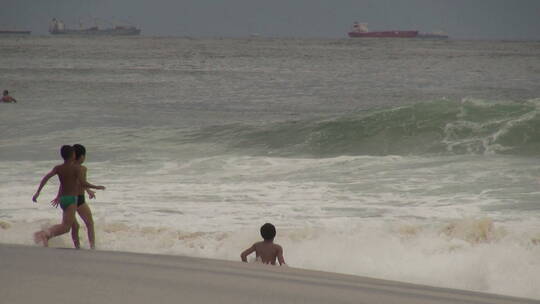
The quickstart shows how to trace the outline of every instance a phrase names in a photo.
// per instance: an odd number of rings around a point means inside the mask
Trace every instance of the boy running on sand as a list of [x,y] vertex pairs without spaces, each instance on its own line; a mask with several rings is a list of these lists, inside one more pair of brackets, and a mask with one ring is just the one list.
[[[91,249],[95,249],[95,239],[94,224],[91,211],[85,199],[85,190],[88,194],[90,199],[95,198],[95,192],[80,185],[78,192],[77,203],[77,212],[84,222],[87,228],[88,238]],[[86,150],[84,146],[80,144],[75,144],[73,147],[75,155],[75,159],[74,164],[81,166],[81,172],[86,180],[87,173],[87,168],[81,164],[86,160]],[[79,235],[79,225],[76,219],[75,219],[71,229],[71,233],[75,248],[80,248]],[[57,207],[59,203],[60,195],[59,191],[58,197],[52,202],[53,206]]]
[[264,240],[256,243],[241,253],[241,258],[243,262],[247,262],[247,256],[254,252],[256,253],[256,257],[257,261],[260,261],[265,264],[269,264],[276,265],[276,258],[280,265],[285,265],[283,254],[283,250],[281,246],[273,243],[276,234],[276,230],[273,224],[267,223],[260,227],[260,233]]
[[63,211],[62,223],[53,226],[47,229],[36,232],[34,236],[36,243],[42,242],[46,248],[48,245],[48,240],[53,237],[61,235],[69,232],[75,220],[75,213],[77,209],[77,198],[81,185],[86,188],[91,188],[104,190],[106,187],[92,185],[87,182],[85,177],[82,173],[81,166],[74,163],[75,155],[73,147],[66,145],[61,147],[61,155],[64,160],[63,164],[55,166],[49,173],[44,176],[32,200],[36,202],[41,190],[51,177],[58,175],[60,181],[59,196],[59,203]]
[[[95,198],[95,192],[88,188],[84,188],[81,183],[79,188],[77,206],[78,204],[77,212],[84,222],[87,228],[88,238],[90,245],[90,249],[95,249],[95,239],[94,224],[91,211],[88,205],[85,200],[85,190],[88,194],[90,199]],[[87,175],[87,167],[82,165],[86,158],[86,150],[84,146],[79,144],[73,145],[75,156],[75,163],[80,166],[82,175],[83,175],[85,180]]]

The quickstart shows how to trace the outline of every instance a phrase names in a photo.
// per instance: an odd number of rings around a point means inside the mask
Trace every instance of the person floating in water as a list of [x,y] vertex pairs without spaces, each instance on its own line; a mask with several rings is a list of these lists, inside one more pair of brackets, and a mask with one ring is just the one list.
[[16,99],[10,96],[8,90],[5,90],[4,89],[2,98],[0,100],[3,102],[8,103],[12,103],[10,102],[16,103],[17,101]]
[[261,262],[265,264],[269,264],[276,265],[276,258],[280,265],[286,265],[283,255],[283,250],[281,246],[273,242],[276,234],[275,226],[270,223],[267,223],[260,227],[260,231],[261,235],[264,240],[256,243],[241,253],[241,259],[243,262],[247,262],[247,256],[254,252],[256,253],[256,259]]
[[65,163],[56,166],[47,174],[42,179],[38,189],[32,199],[36,203],[41,190],[52,176],[58,175],[60,181],[59,192],[59,204],[63,211],[62,223],[53,226],[47,229],[34,233],[34,240],[38,243],[42,243],[46,248],[48,245],[48,240],[52,238],[69,232],[75,220],[75,214],[77,210],[77,200],[79,193],[80,187],[104,190],[106,187],[93,185],[87,182],[79,164],[75,163],[75,155],[73,147],[66,145],[61,147],[60,153]]

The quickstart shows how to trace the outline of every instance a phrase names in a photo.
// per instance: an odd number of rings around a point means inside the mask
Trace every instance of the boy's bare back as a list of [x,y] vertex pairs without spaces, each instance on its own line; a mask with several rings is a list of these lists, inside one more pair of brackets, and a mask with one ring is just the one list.
[[276,265],[276,259],[280,265],[284,265],[285,263],[283,255],[283,250],[281,246],[273,242],[276,234],[275,226],[270,223],[265,223],[260,229],[261,235],[264,240],[260,242],[255,243],[250,247],[241,253],[241,259],[243,262],[247,262],[247,256],[254,252],[256,253],[256,259],[261,262],[265,264],[269,264]]
[[281,246],[272,242],[264,241],[254,243],[253,247],[255,251],[257,260],[261,259],[260,260],[262,263],[275,265],[278,258],[280,265],[284,264],[283,255],[283,250]]
[[[80,170],[79,172],[82,177],[86,180],[87,169],[85,166],[78,164],[77,165]],[[77,191],[78,194],[76,195],[83,195],[86,188],[81,185],[83,184],[79,182],[79,185]]]
[[53,170],[58,175],[60,182],[61,186],[60,195],[64,195],[77,196],[79,191],[80,186],[80,182],[79,178],[81,169],[80,170],[80,166],[69,163],[65,163],[55,167]]

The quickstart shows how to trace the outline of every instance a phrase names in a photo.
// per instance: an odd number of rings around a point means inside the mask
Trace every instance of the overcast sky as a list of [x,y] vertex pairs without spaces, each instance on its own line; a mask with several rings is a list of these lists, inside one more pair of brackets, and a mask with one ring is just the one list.
[[[143,35],[156,35],[202,37],[241,37],[257,33],[263,36],[292,37],[319,37],[338,38],[345,37],[353,21],[368,22],[370,30],[399,29],[415,29],[424,32],[443,30],[454,38],[477,39],[531,39],[540,40],[540,0],[318,0],[109,0],[0,0],[0,27],[12,27],[30,29],[35,34],[47,34],[49,20],[54,17],[61,19],[69,26],[78,28],[80,19],[88,26],[93,25],[96,18],[112,21],[118,24],[122,21],[127,21],[142,28]],[[108,25],[101,20],[101,26]]]

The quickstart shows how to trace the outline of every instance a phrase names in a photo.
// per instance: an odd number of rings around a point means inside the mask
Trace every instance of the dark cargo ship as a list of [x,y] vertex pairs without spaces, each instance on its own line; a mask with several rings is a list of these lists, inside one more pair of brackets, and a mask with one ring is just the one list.
[[73,29],[66,28],[65,24],[60,20],[55,18],[50,22],[49,32],[54,35],[113,35],[111,36],[120,35],[140,35],[141,30],[133,26],[116,26],[111,28],[107,28],[101,29],[97,26],[87,28]]
[[0,29],[0,35],[27,35],[31,34],[31,31],[29,30],[16,30],[4,29]]

